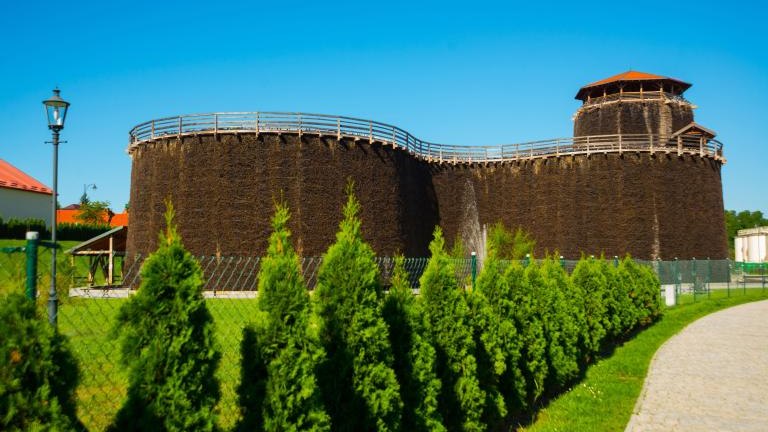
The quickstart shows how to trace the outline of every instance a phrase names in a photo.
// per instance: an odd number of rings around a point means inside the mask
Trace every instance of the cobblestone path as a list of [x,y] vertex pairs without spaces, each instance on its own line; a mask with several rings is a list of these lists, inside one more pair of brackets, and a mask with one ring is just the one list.
[[630,432],[653,431],[768,431],[768,301],[761,301],[734,307],[711,314],[694,322],[668,341],[659,349],[651,363],[644,387],[626,431]]

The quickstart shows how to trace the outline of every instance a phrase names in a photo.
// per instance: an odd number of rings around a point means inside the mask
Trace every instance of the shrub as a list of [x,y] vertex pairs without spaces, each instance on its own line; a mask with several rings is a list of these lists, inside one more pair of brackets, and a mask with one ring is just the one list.
[[65,336],[58,333],[38,312],[34,303],[20,294],[13,293],[0,299],[0,331],[4,335],[0,348],[0,360],[3,365],[0,369],[0,429],[8,431],[60,431],[79,430],[83,428],[76,417],[75,392],[79,376],[78,367]]
[[395,257],[395,264],[391,280],[391,288],[384,301],[383,315],[388,327],[394,359],[393,365],[401,390],[403,405],[402,430],[411,431],[445,431],[438,409],[438,397],[440,393],[441,383],[436,374],[435,365],[435,348],[425,339],[423,324],[423,314],[414,297],[404,265],[403,256]]
[[619,266],[620,274],[624,283],[631,287],[629,294],[634,306],[635,318],[635,324],[645,326],[650,324],[661,316],[662,312],[661,308],[660,283],[655,272],[649,267],[638,264],[629,257],[625,257],[621,262]]
[[477,291],[483,295],[490,310],[490,315],[487,321],[488,332],[492,334],[501,351],[502,357],[498,359],[504,365],[497,365],[499,390],[504,397],[507,413],[517,413],[521,412],[526,403],[525,379],[520,368],[521,350],[522,341],[515,324],[515,313],[517,306],[514,302],[511,287],[505,275],[505,263],[498,259],[496,251],[493,246],[489,244],[488,255],[477,281]]
[[119,334],[122,341],[122,362],[129,372],[128,399],[119,411],[111,430],[129,430],[188,430],[207,431],[214,430],[216,417],[214,409],[220,395],[215,373],[220,357],[214,342],[214,323],[202,296],[203,279],[199,263],[184,248],[173,221],[173,208],[169,202],[166,214],[167,230],[161,234],[158,249],[146,259],[141,270],[141,284],[136,294],[121,307],[114,332]]
[[464,297],[459,290],[451,261],[446,253],[441,229],[437,226],[430,246],[431,256],[420,281],[422,295],[420,299],[425,315],[426,334],[437,352],[437,370],[442,386],[438,403],[446,427],[450,430],[480,431],[487,429],[482,420],[485,395],[478,382],[476,360],[473,354],[475,349],[469,321],[469,310]]
[[350,185],[348,189],[348,199],[335,243],[328,249],[319,270],[316,294],[318,312],[322,322],[320,337],[328,357],[321,367],[320,378],[324,396],[335,430],[367,430],[394,431],[400,428],[402,406],[399,387],[392,365],[392,356],[387,326],[381,315],[379,271],[372,248],[362,240],[361,225],[358,215],[360,206]]
[[572,302],[569,293],[571,286],[569,278],[556,256],[552,255],[543,260],[540,265],[530,266],[529,280],[537,277],[540,281],[541,287],[539,291],[541,308],[544,316],[543,323],[548,345],[547,355],[549,367],[549,378],[548,389],[556,391],[565,388],[567,384],[576,378],[579,372],[579,361],[580,355],[578,342],[579,338],[579,328],[576,322],[577,311]]
[[633,328],[637,320],[637,312],[631,296],[632,285],[625,283],[622,270],[613,263],[602,258],[599,262],[602,270],[606,278],[607,285],[606,298],[606,309],[611,325],[609,332],[609,336],[615,339],[620,338]]
[[290,232],[287,227],[290,211],[283,205],[278,203],[272,223],[273,231],[270,237],[266,256],[261,262],[258,280],[258,307],[261,312],[256,324],[245,327],[242,345],[242,377],[238,392],[243,418],[239,429],[248,430],[287,431],[311,430],[316,431],[329,430],[330,420],[323,406],[314,370],[316,364],[322,360],[324,353],[315,340],[308,335],[310,310],[309,297],[301,273],[299,260],[290,242]]
[[606,291],[607,281],[599,262],[593,258],[586,259],[582,258],[577,264],[571,275],[572,282],[577,299],[581,299],[579,306],[584,317],[584,325],[581,334],[581,343],[587,362],[600,351],[604,340],[608,332],[610,324],[606,307]]
[[510,287],[512,301],[515,305],[514,318],[517,332],[521,340],[520,361],[520,368],[525,379],[526,387],[525,391],[526,397],[526,405],[532,404],[543,394],[548,371],[546,354],[547,344],[539,304],[536,296],[538,289],[532,286],[526,275],[526,271],[518,263],[514,262],[505,271],[504,277]]

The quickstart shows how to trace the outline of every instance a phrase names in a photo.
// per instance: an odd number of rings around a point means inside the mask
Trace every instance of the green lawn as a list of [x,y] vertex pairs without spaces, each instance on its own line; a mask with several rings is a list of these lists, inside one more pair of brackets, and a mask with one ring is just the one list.
[[653,356],[662,344],[696,319],[725,308],[752,301],[768,299],[768,292],[758,288],[735,292],[731,292],[731,297],[718,293],[717,298],[708,299],[704,296],[697,296],[697,302],[685,304],[666,309],[664,318],[615,350],[611,357],[602,360],[588,369],[585,380],[574,386],[572,390],[560,396],[539,412],[533,424],[518,430],[530,432],[559,431],[577,432],[623,431],[628,422],[637,399],[640,393],[648,367]]

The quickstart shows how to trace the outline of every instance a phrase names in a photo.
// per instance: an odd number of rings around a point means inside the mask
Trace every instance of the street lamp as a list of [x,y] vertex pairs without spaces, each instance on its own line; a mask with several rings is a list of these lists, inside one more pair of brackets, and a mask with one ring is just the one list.
[[55,326],[57,322],[57,307],[56,278],[56,250],[57,200],[58,153],[59,135],[61,130],[63,129],[68,109],[70,104],[61,98],[59,89],[54,89],[52,97],[43,101],[46,111],[49,128],[52,132],[53,156],[52,208],[51,229],[52,254],[51,277],[48,305],[49,323]]
[[80,201],[81,201],[81,204],[85,204],[89,202],[88,196],[87,195],[87,191],[88,189],[97,190],[97,185],[95,184],[84,184],[84,191]]

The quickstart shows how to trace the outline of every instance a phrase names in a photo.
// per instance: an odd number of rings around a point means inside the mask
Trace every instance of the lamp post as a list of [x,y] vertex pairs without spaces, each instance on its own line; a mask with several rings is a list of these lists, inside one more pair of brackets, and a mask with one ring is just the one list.
[[93,190],[97,190],[97,185],[95,184],[84,184],[84,190],[83,194],[81,198],[81,204],[85,204],[90,201],[89,200],[87,196],[87,190],[89,189]]
[[52,132],[53,156],[52,207],[51,230],[52,253],[51,276],[51,281],[49,294],[48,307],[49,323],[55,326],[57,322],[57,302],[58,302],[56,290],[56,250],[57,200],[58,153],[59,136],[60,132],[64,127],[67,111],[70,104],[61,98],[59,89],[54,89],[52,97],[43,101],[46,111],[49,128]]

